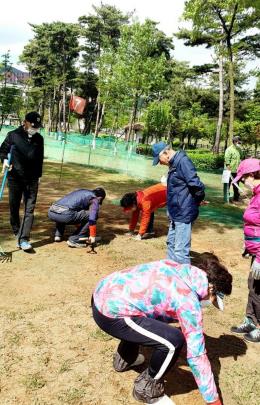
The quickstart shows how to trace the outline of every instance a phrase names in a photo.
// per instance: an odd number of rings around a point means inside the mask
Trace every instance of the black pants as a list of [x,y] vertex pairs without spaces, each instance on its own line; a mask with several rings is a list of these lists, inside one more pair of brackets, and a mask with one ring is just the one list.
[[[235,201],[239,201],[239,198],[240,194],[238,189],[233,183],[232,187],[233,185],[233,200]],[[231,173],[231,174],[234,180],[235,176],[236,178],[237,173]],[[232,180],[230,177],[229,184],[229,188],[230,188]],[[237,183],[239,183],[238,181]]]
[[147,233],[151,233],[155,230],[153,229],[154,223],[154,212],[152,212],[150,218],[148,226],[146,231]]
[[256,325],[260,324],[260,280],[256,280],[252,277],[252,273],[250,271],[248,279],[248,286],[249,290],[248,301],[246,311],[246,316],[251,319],[255,324]]
[[65,229],[66,225],[71,225],[75,224],[75,225],[79,224],[79,226],[73,234],[69,238],[70,241],[75,242],[80,242],[80,237],[87,236],[89,235],[89,212],[84,210],[78,212],[70,209],[65,210],[59,213],[55,211],[55,205],[51,206],[48,212],[48,216],[52,221],[56,222],[55,236],[63,236]]
[[[19,241],[28,241],[30,237],[30,234],[33,223],[34,215],[34,211],[37,198],[38,188],[38,178],[30,181],[24,182],[19,179],[15,179],[10,177],[8,179],[9,196],[10,218],[10,222],[14,233],[17,237]],[[24,216],[21,222],[19,212],[22,198],[23,196],[24,208]]]
[[128,364],[132,364],[137,358],[140,345],[153,348],[154,350],[150,360],[149,369],[149,375],[153,378],[159,380],[173,365],[177,359],[184,343],[184,337],[181,331],[177,328],[171,326],[161,321],[155,319],[144,317],[128,317],[115,319],[107,317],[99,312],[92,302],[93,316],[95,321],[101,329],[110,335],[121,340],[118,349],[119,354]]

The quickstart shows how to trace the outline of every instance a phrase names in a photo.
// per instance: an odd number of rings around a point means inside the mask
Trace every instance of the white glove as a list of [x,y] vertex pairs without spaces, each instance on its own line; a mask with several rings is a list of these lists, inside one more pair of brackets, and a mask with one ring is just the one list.
[[7,168],[8,171],[12,170],[12,165],[10,164],[9,166],[8,161],[8,159],[4,159],[3,163],[2,172],[3,174]]
[[93,236],[90,236],[89,239],[89,243],[94,244],[96,240],[97,239]]
[[138,234],[132,239],[139,241],[142,240],[142,235]]
[[167,176],[165,175],[163,175],[160,180],[163,185],[167,186]]
[[260,263],[255,260],[254,261],[251,267],[252,275],[255,280],[260,280]]
[[133,236],[134,235],[134,231],[128,231],[128,233],[127,231],[125,235],[128,236]]

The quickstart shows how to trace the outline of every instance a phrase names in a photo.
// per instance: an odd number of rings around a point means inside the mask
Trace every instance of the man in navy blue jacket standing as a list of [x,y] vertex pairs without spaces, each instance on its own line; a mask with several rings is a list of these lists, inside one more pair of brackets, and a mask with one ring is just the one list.
[[194,165],[183,150],[175,151],[164,142],[160,142],[152,146],[153,156],[153,166],[159,163],[163,165],[168,165],[169,169],[167,181],[167,206],[170,223],[167,241],[167,257],[181,264],[190,263],[191,231],[192,224],[198,216],[199,212],[199,206],[205,196],[205,189],[204,185],[200,180],[196,172]]

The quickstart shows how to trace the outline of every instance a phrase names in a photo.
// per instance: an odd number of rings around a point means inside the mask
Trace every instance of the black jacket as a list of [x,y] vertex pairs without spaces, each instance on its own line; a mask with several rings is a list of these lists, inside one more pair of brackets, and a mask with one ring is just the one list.
[[196,219],[199,213],[199,205],[205,196],[204,188],[205,189],[204,185],[200,180],[196,172],[196,170],[193,164],[184,151],[178,151],[174,156],[170,162],[167,183],[167,206],[170,218],[173,222],[191,223]]
[[42,171],[44,152],[44,146],[43,137],[38,133],[29,138],[27,133],[21,125],[20,127],[8,133],[0,148],[0,158],[2,162],[6,159],[12,145],[13,145],[11,162],[13,166],[12,170],[8,174],[9,178],[20,179],[24,181],[28,181],[42,177]]

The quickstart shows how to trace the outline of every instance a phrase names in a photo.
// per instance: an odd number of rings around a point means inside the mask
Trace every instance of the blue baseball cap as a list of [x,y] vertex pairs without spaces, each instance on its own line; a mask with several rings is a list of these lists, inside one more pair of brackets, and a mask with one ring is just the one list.
[[154,159],[153,160],[153,165],[157,165],[159,162],[159,155],[167,146],[168,145],[164,142],[160,142],[153,145],[152,146],[152,154]]

